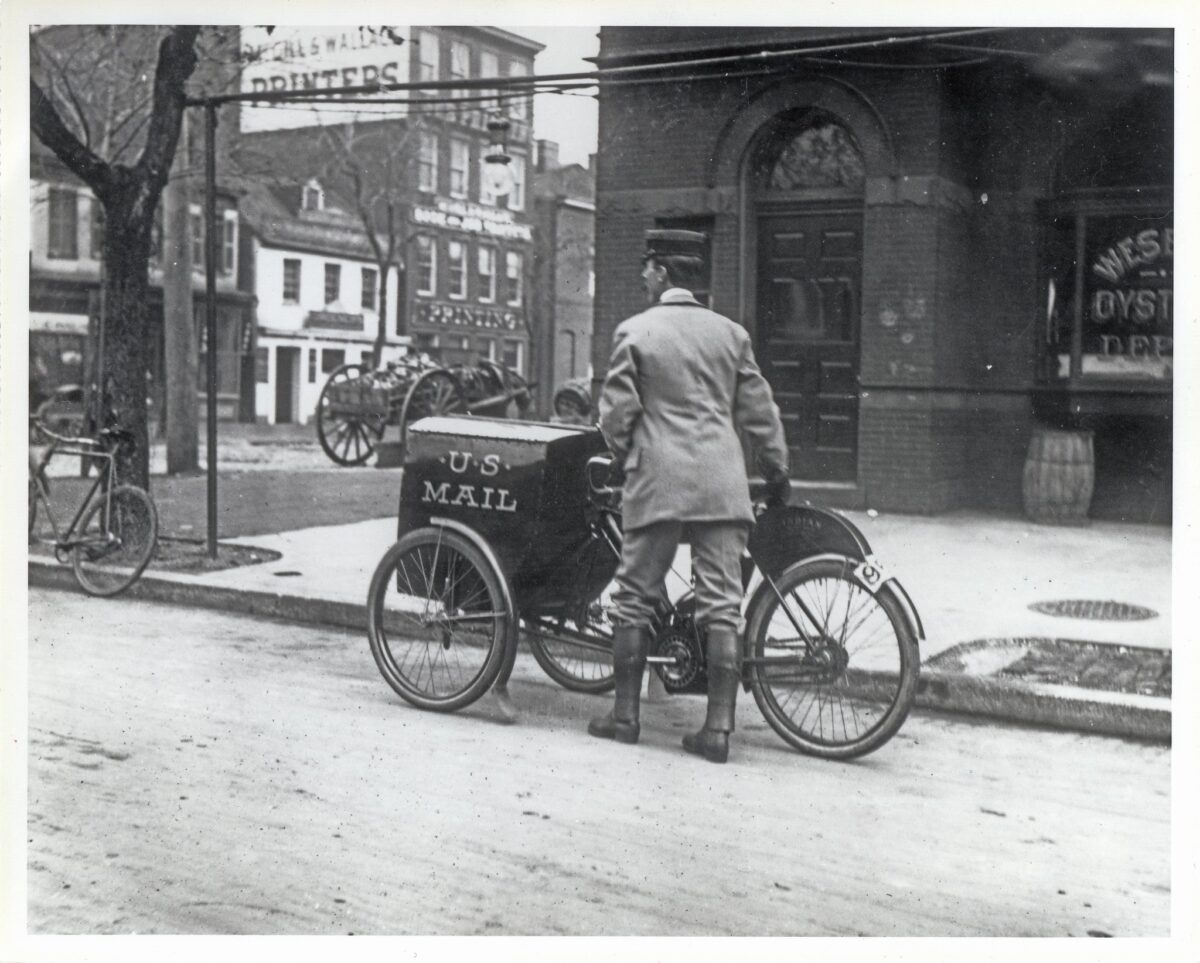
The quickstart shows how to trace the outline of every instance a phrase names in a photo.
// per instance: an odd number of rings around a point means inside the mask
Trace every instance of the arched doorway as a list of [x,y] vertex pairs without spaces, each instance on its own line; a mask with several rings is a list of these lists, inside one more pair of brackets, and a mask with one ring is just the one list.
[[862,153],[851,132],[832,115],[819,109],[785,111],[763,127],[752,146],[747,174],[754,221],[756,353],[782,413],[794,479],[813,482],[852,483],[857,479],[858,445],[858,386],[860,347],[860,301],[865,167]]

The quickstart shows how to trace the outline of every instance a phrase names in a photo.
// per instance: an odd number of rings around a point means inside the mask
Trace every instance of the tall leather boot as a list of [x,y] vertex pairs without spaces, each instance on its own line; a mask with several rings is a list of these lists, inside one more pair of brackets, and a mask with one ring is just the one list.
[[697,733],[683,736],[683,745],[686,751],[702,756],[712,762],[723,763],[727,761],[729,736],[734,729],[736,697],[741,678],[741,647],[739,634],[730,626],[717,625],[708,628],[706,641],[707,647],[708,699],[706,723]]
[[612,739],[624,743],[633,744],[637,742],[640,734],[639,714],[641,682],[650,644],[650,629],[645,626],[616,626],[614,630],[613,643],[615,690],[614,709],[604,716],[592,719],[587,730],[593,736]]

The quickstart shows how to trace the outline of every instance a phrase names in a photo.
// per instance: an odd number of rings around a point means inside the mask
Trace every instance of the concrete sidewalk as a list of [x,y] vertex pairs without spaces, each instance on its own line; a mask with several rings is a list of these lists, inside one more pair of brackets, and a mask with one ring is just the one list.
[[[867,537],[886,571],[902,581],[920,613],[926,637],[922,645],[923,672],[918,706],[1125,736],[1170,739],[1170,698],[1023,682],[997,674],[1032,639],[1068,640],[1154,650],[1171,649],[1171,529],[1097,522],[1082,528],[1045,527],[1020,520],[965,512],[929,517],[846,512]],[[379,559],[396,538],[396,520],[391,517],[226,540],[280,552],[278,561],[201,574],[148,571],[130,593],[134,596],[353,628],[365,627],[365,602],[370,579]],[[1121,603],[1150,610],[1153,616],[1129,622],[1044,615],[1029,608],[1032,603],[1079,600]],[[74,586],[69,569],[31,556],[30,584]],[[936,667],[939,655],[956,655],[951,672]],[[688,572],[685,553],[678,561],[678,571]]]

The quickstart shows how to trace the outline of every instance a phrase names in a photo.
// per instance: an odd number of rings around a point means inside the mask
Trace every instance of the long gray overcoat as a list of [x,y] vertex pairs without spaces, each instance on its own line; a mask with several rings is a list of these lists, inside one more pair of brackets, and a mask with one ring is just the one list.
[[770,388],[755,361],[749,335],[738,323],[705,308],[681,289],[671,289],[651,308],[622,322],[615,330],[609,369],[599,401],[600,427],[611,450],[624,466],[623,523],[628,530],[665,520],[692,521],[753,520],[744,454],[738,432],[747,436],[755,453],[759,472],[765,477],[787,469],[787,451],[779,413]]

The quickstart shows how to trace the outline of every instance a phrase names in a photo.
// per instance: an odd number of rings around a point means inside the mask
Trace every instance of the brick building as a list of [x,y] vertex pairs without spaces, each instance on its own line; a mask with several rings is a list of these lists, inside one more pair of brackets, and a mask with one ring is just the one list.
[[804,495],[832,505],[934,513],[964,507],[1019,511],[1028,442],[1040,425],[1093,431],[1095,446],[1093,516],[1158,522],[1170,520],[1173,237],[1173,42],[1171,30],[933,30],[603,27],[598,66],[656,65],[600,89],[594,364],[603,373],[615,324],[644,306],[638,276],[643,230],[656,226],[703,229],[711,238],[710,304],[747,325],[784,415],[793,469]]
[[595,189],[593,171],[578,164],[561,165],[558,161],[558,144],[540,139],[536,144],[532,192],[534,205],[535,251],[531,305],[535,335],[533,378],[538,382],[538,413],[543,417],[551,416],[554,391],[569,379],[591,377],[594,274]]

